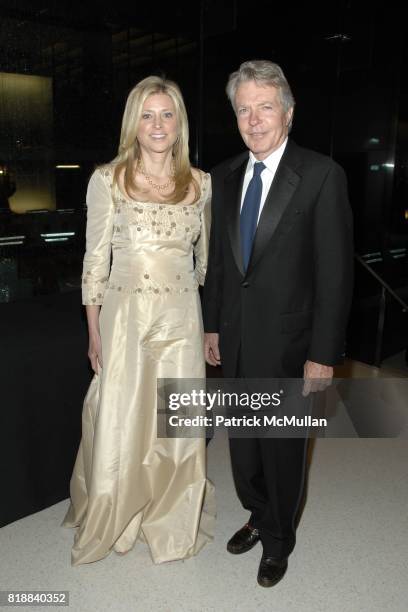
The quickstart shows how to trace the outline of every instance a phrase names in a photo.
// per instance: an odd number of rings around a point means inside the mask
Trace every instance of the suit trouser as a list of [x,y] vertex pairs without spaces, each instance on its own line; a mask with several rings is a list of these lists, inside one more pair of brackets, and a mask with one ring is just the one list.
[[[260,536],[265,553],[274,557],[286,557],[293,551],[296,539],[296,517],[304,490],[306,471],[307,438],[230,438],[229,442],[233,475],[238,496],[244,508],[251,512],[249,524],[260,531]],[[237,372],[237,377],[244,378],[241,363]]]

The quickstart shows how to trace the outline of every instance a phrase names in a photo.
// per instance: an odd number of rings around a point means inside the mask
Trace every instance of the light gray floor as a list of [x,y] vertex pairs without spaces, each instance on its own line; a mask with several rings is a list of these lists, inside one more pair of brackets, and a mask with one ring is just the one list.
[[226,540],[246,521],[247,513],[241,509],[234,493],[226,441],[222,433],[209,446],[209,476],[216,485],[218,514],[215,540],[192,559],[153,566],[145,544],[139,543],[125,557],[112,553],[102,561],[72,568],[69,559],[74,531],[59,527],[67,508],[68,500],[3,528],[0,532],[1,562],[0,589],[35,589],[70,590],[70,610],[77,612],[131,611],[144,612],[214,611],[218,612],[272,610],[279,612],[383,612],[407,611],[408,553],[408,446],[406,440],[344,439],[317,439],[310,475],[308,500],[298,532],[298,539],[285,579],[274,588],[267,589],[257,586],[256,575],[261,551],[260,544],[244,555],[234,556],[225,551]]
[[405,359],[405,351],[403,351],[389,357],[382,362],[381,367],[389,367],[399,369],[408,375],[408,366]]

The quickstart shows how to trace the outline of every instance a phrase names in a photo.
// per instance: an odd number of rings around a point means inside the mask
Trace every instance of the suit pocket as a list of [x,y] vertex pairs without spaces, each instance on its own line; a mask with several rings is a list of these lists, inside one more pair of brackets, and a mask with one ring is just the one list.
[[300,330],[311,328],[312,324],[313,316],[313,311],[309,310],[297,312],[285,313],[280,315],[281,321],[281,333],[289,333],[294,332]]

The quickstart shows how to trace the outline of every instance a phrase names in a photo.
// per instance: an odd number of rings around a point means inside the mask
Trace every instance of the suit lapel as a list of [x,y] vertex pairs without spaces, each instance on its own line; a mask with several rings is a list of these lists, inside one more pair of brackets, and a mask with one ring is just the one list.
[[263,253],[267,245],[276,231],[280,221],[294,194],[301,179],[300,175],[295,170],[296,164],[296,145],[289,141],[278,167],[268,194],[259,220],[247,273],[256,265]]
[[240,156],[236,164],[232,165],[232,170],[225,180],[225,201],[227,206],[226,215],[227,226],[231,243],[233,253],[236,264],[242,275],[244,275],[241,247],[240,232],[240,204],[242,191],[242,187],[248,158],[248,153],[244,157]]

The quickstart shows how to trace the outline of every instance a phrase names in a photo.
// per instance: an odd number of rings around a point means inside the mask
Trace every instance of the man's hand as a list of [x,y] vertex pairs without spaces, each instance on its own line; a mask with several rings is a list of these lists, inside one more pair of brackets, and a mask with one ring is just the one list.
[[221,361],[219,349],[219,333],[204,333],[204,343],[205,359],[207,363],[213,366],[217,366],[221,364]]
[[302,393],[304,397],[308,396],[310,392],[322,391],[331,384],[333,376],[333,367],[320,364],[307,360],[304,366],[304,385]]

